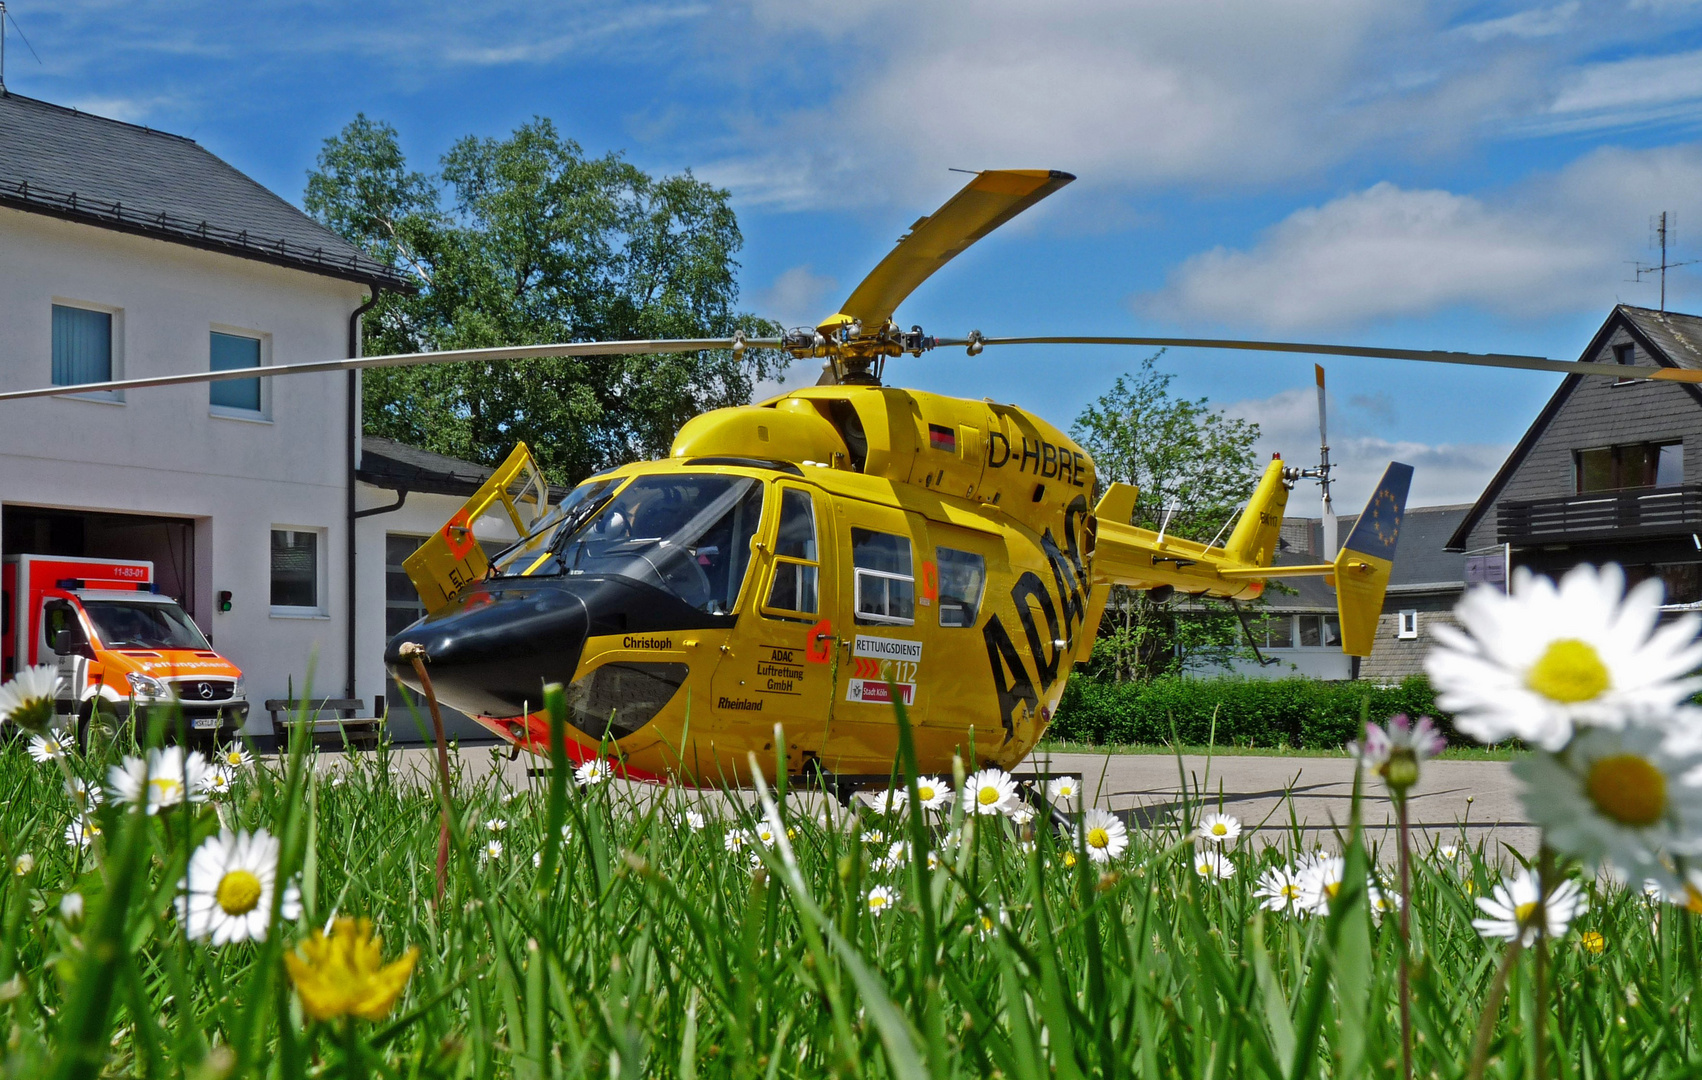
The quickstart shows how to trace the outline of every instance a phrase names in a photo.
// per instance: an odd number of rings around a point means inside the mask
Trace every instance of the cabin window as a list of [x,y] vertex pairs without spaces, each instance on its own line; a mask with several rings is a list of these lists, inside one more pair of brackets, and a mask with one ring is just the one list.
[[1575,471],[1578,494],[1584,494],[1650,486],[1675,486],[1683,483],[1683,446],[1681,442],[1639,443],[1575,451]]
[[910,541],[907,537],[852,527],[851,534],[854,574],[856,623],[914,625],[914,582]]
[[775,550],[775,560],[767,608],[812,615],[819,612],[818,582],[819,578],[818,537],[812,497],[808,492],[793,488],[783,488]]
[[938,546],[936,553],[939,582],[939,622],[942,627],[971,627],[975,626],[986,579],[985,564],[982,555]]

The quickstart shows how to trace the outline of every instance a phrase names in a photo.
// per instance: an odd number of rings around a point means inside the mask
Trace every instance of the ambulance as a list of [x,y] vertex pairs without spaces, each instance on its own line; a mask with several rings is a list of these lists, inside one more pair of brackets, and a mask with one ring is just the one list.
[[96,709],[125,718],[134,704],[140,717],[148,707],[177,703],[196,741],[231,737],[244,723],[249,708],[240,669],[215,651],[205,635],[175,600],[157,593],[152,563],[147,561],[19,555],[0,564],[0,667],[7,678],[29,665],[50,664],[59,669],[58,711],[82,730]]

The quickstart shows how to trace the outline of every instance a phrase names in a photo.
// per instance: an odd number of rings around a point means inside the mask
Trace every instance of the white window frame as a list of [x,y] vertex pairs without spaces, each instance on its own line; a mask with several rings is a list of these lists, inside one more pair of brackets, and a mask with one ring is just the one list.
[[1417,609],[1406,609],[1398,611],[1397,640],[1415,640],[1419,637],[1418,614]]
[[270,605],[269,614],[271,618],[292,619],[320,619],[329,618],[329,614],[326,594],[329,582],[328,567],[328,529],[324,527],[274,523],[267,532],[267,555],[268,577],[266,593],[270,601],[271,591],[271,541],[273,532],[282,531],[312,533],[317,535],[315,567],[316,606],[302,606]]
[[[259,378],[260,407],[257,411],[212,404],[209,397],[209,415],[214,417],[256,423],[272,423],[271,379]],[[210,324],[208,340],[208,364],[211,371],[211,334],[216,333],[253,340],[259,342],[259,368],[271,366],[272,360],[271,335],[260,331],[221,324]],[[209,396],[213,384],[209,383]]]
[[[48,347],[47,351],[48,381],[52,379],[52,307],[58,306],[103,313],[111,315],[111,370],[109,382],[124,379],[124,309],[110,305],[58,296],[50,299]],[[122,391],[94,391],[62,396],[62,400],[73,400],[107,404],[123,405],[126,400]]]
[[[902,582],[911,586],[913,600],[915,595],[914,576],[859,567],[854,569],[854,622],[873,624],[908,626],[916,625],[914,617],[907,619],[866,611],[863,606],[864,584],[866,580],[872,578]],[[889,602],[886,606],[890,607],[890,594],[887,593]]]

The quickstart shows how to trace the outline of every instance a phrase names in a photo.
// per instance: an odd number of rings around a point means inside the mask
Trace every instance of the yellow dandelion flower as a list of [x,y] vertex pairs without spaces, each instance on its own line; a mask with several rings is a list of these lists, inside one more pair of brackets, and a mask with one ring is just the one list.
[[298,948],[298,952],[284,955],[285,966],[307,1014],[317,1020],[330,1020],[350,1014],[378,1022],[389,1014],[411,975],[419,952],[412,947],[399,959],[387,965],[382,960],[382,939],[372,934],[369,919],[338,918],[329,937],[317,929]]
[[1584,931],[1580,937],[1580,946],[1592,954],[1600,954],[1604,952],[1606,947],[1606,942],[1604,937],[1599,931]]

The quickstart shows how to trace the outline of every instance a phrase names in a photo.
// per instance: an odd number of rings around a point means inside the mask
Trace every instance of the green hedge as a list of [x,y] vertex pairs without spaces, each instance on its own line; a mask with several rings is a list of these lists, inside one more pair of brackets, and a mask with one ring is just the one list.
[[1403,711],[1411,716],[1431,715],[1452,743],[1458,741],[1449,717],[1437,711],[1427,678],[1417,674],[1392,687],[1357,681],[1323,681],[1305,678],[1263,679],[1166,677],[1147,682],[1113,682],[1077,675],[1071,679],[1046,737],[1065,741],[1100,744],[1166,744],[1172,741],[1172,724],[1183,745],[1205,745],[1212,740],[1214,712],[1216,744],[1267,747],[1287,746],[1314,749],[1337,748],[1359,735],[1361,715],[1369,698],[1369,717],[1376,722]]

